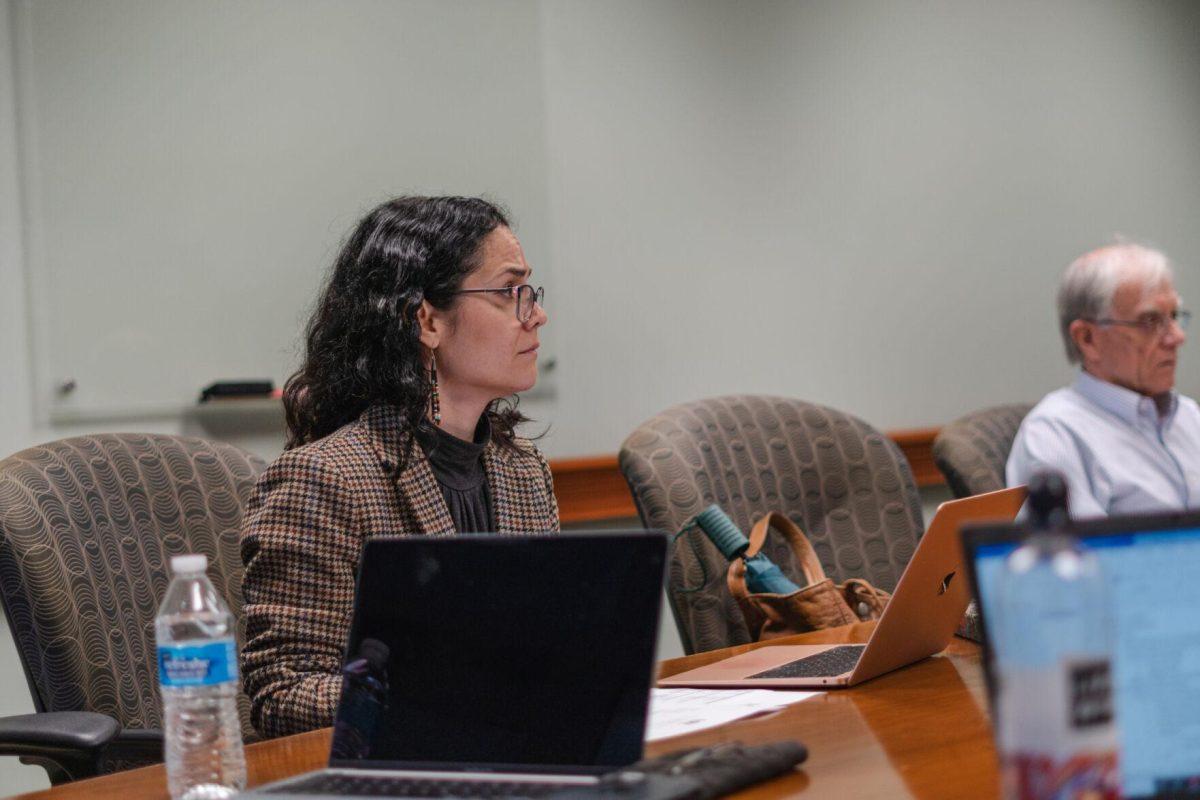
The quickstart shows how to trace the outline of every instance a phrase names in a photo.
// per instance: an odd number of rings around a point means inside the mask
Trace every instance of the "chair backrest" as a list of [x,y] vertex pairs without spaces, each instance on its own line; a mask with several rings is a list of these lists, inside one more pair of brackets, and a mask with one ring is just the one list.
[[1021,422],[1032,408],[1032,404],[1024,403],[997,406],[973,412],[946,425],[935,439],[933,453],[936,464],[945,477],[956,499],[1001,489],[1006,485],[1005,472],[1007,460]]
[[[235,447],[188,437],[147,434],[103,434],[70,438],[27,449],[0,461],[0,594],[38,711],[92,711],[112,716],[126,729],[161,729],[162,717],[157,681],[154,618],[169,581],[169,557],[186,553],[204,553],[209,559],[208,575],[239,621],[238,644],[244,643],[241,619],[243,568],[238,547],[243,510],[264,461]],[[243,734],[254,736],[245,696],[239,698]]]
[[[808,535],[828,575],[838,581],[853,577],[864,578],[886,591],[894,588],[923,531],[920,501],[909,465],[895,444],[864,421],[833,409],[795,399],[747,395],[707,399],[672,407],[639,426],[622,444],[619,460],[644,525],[674,533],[711,502],[720,505],[741,529],[747,533],[755,519],[770,511],[782,511]],[[693,530],[675,539],[669,569],[668,595],[685,651],[693,653],[750,641],[751,636],[725,583],[728,563],[703,535]],[[790,576],[799,580],[801,571],[777,536],[765,552]]]

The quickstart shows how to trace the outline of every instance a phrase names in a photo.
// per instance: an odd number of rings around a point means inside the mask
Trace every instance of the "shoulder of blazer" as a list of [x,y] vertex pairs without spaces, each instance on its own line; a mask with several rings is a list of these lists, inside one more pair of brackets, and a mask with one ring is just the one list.
[[514,437],[511,446],[494,440],[490,441],[485,450],[486,460],[497,469],[516,475],[540,474],[546,461],[544,457],[531,440],[521,437]]
[[320,439],[283,453],[276,464],[311,465],[332,472],[352,483],[377,477],[383,481],[394,477],[399,450],[395,443],[399,441],[399,431],[385,442],[380,441],[380,433],[373,428],[368,418],[369,410],[362,416]]
[[357,420],[348,425],[349,433],[371,450],[375,455],[384,472],[394,477],[398,474],[401,464],[413,458],[423,458],[424,454],[414,441],[405,421],[396,407],[388,404],[376,404],[364,411]]

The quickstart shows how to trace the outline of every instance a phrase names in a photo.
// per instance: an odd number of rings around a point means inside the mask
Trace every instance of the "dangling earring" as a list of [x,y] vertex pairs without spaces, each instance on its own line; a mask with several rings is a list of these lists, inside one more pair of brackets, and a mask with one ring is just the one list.
[[430,412],[435,425],[440,426],[441,419],[438,380],[436,368],[436,364],[431,354],[431,360],[429,372],[431,385],[430,404]]

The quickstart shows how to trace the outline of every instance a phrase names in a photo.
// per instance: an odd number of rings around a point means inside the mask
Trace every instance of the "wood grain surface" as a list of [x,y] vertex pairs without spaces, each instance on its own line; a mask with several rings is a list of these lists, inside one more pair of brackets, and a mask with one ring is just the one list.
[[[987,714],[979,647],[964,640],[957,639],[940,655],[850,689],[829,691],[768,716],[741,721],[647,745],[647,755],[657,755],[678,749],[735,740],[755,743],[795,737],[809,746],[809,759],[797,772],[736,794],[746,800],[797,796],[807,798],[991,798],[999,795],[995,756]],[[256,785],[324,766],[329,751],[330,731],[326,729],[251,745],[247,749],[249,784]],[[160,765],[89,780],[21,796],[21,800],[75,799],[116,800],[167,799],[165,772]],[[873,622],[773,641],[767,646],[779,644],[862,642],[869,636]],[[746,645],[662,662],[659,676],[672,675],[760,645]]]

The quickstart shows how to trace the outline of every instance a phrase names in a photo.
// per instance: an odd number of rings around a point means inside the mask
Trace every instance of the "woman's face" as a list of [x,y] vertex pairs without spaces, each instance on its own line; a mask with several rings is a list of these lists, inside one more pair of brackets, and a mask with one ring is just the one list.
[[[434,351],[442,403],[488,401],[530,389],[537,381],[538,329],[548,321],[541,305],[535,305],[529,319],[522,323],[518,318],[516,297],[506,293],[467,293],[456,296],[450,307],[444,310],[427,307],[428,320],[422,327],[422,342]],[[518,240],[508,227],[498,227],[483,239],[478,256],[479,266],[464,279],[461,290],[516,287],[531,281],[531,271]]]

